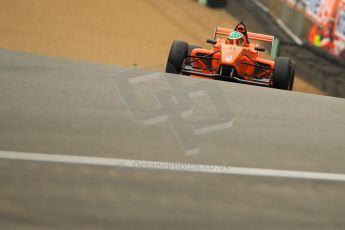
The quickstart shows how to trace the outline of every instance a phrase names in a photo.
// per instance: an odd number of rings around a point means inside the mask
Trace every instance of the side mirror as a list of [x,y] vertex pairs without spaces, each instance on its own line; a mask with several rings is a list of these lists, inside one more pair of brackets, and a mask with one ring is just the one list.
[[212,39],[207,39],[206,42],[214,45],[217,44],[217,41]]
[[258,51],[265,52],[265,48],[259,47],[255,47],[255,50]]

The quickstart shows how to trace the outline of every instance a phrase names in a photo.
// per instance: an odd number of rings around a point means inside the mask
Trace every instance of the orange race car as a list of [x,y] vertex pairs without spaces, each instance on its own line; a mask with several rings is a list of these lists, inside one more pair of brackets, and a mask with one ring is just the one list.
[[217,27],[215,31],[214,39],[207,39],[207,42],[213,45],[212,49],[203,49],[197,46],[189,45],[185,42],[181,41],[174,41],[171,47],[166,67],[166,72],[168,73],[189,75],[195,77],[199,77],[244,83],[276,88],[287,90],[292,90],[294,80],[295,66],[293,61],[286,57],[278,57],[273,60],[271,58],[273,49],[271,49],[271,55],[264,56],[265,48],[260,47],[251,41],[257,41],[263,43],[270,43],[272,48],[274,45],[275,41],[273,36],[248,32],[244,23],[240,22],[234,29],[222,28]]

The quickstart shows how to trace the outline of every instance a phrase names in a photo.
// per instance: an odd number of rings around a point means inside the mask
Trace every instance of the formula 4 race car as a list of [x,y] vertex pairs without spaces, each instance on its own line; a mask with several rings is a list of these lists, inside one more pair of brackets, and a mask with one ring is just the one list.
[[207,42],[213,45],[211,50],[201,48],[182,41],[174,41],[171,47],[166,67],[166,73],[181,74],[197,77],[251,84],[287,90],[292,90],[294,81],[295,65],[293,61],[286,57],[278,57],[271,61],[273,49],[272,47],[270,55],[264,56],[265,48],[259,46],[251,41],[257,41],[263,43],[270,43],[273,48],[275,40],[273,36],[248,32],[245,24],[241,22],[233,29],[216,27],[214,39],[207,39]]

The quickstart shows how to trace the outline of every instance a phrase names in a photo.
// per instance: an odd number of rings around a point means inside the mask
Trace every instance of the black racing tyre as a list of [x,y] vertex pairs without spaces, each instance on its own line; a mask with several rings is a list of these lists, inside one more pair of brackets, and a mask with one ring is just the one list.
[[275,68],[273,74],[273,87],[279,89],[288,90],[292,90],[294,79],[294,66],[292,62],[289,58],[285,57],[277,57],[275,61]]
[[186,42],[182,41],[174,41],[172,44],[168,58],[166,68],[166,73],[180,74],[181,72],[182,66],[186,57],[188,50],[188,45]]
[[295,70],[295,66],[296,66],[294,61],[292,61],[292,67],[291,76],[291,80],[290,89],[288,90],[292,90],[293,88],[294,82]]

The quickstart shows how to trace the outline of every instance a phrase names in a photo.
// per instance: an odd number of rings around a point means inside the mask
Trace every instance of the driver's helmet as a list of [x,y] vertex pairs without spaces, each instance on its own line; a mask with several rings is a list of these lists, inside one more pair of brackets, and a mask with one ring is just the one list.
[[236,44],[242,46],[243,46],[244,42],[244,35],[240,32],[236,31],[234,31],[230,33],[227,38],[229,42],[229,43]]

